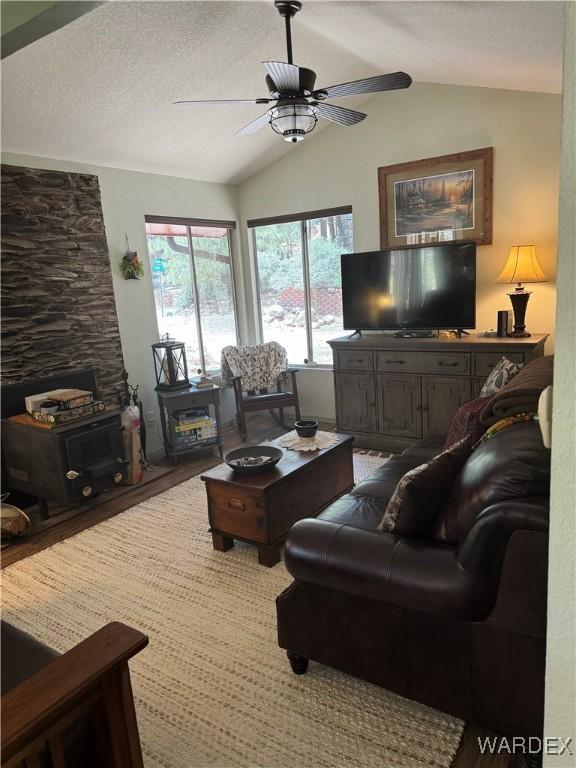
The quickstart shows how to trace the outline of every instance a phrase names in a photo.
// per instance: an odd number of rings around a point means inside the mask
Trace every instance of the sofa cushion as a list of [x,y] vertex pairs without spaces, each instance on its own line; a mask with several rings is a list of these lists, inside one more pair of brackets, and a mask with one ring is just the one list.
[[416,466],[420,463],[418,459],[411,457],[394,456],[362,481],[356,485],[352,492],[341,497],[327,507],[318,517],[322,520],[368,530],[376,530],[381,520],[389,500],[393,494],[398,483],[408,470]]
[[401,536],[418,537],[427,537],[438,512],[450,490],[452,482],[471,452],[473,443],[470,439],[466,437],[427,462],[408,471],[400,481],[386,508],[383,518],[378,526],[380,530],[391,532]]
[[387,504],[387,499],[360,496],[350,493],[341,497],[327,507],[317,518],[341,525],[347,525],[357,528],[368,530],[376,530]]
[[513,425],[499,432],[474,450],[454,480],[446,502],[439,514],[431,534],[436,540],[453,544],[458,543],[473,525],[480,514],[488,507],[496,502],[534,497],[548,497],[550,484],[550,451],[544,447],[540,430],[536,422],[531,421]]
[[419,465],[422,461],[418,457],[404,456],[393,456],[380,467],[359,483],[353,489],[352,494],[356,496],[365,496],[378,498],[384,500],[384,508],[396,489],[398,483],[403,476],[411,469]]
[[446,434],[432,434],[426,436],[417,443],[409,447],[402,452],[402,456],[406,456],[418,458],[425,460],[431,459],[442,451],[445,445],[446,439]]
[[40,642],[30,635],[5,621],[0,621],[0,635],[2,651],[1,658],[1,690],[2,696],[28,678],[42,669],[59,656],[57,652]]

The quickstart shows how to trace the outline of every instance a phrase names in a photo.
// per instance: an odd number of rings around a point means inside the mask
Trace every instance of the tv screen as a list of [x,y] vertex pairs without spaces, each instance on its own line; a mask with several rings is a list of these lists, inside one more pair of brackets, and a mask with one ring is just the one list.
[[345,330],[398,330],[473,329],[475,324],[476,243],[459,242],[419,246],[411,248],[341,255],[343,316]]

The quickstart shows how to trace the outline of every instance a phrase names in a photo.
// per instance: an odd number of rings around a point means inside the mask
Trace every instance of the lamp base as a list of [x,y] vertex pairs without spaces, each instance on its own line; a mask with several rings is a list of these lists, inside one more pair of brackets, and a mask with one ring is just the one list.
[[530,333],[526,331],[517,331],[515,330],[508,334],[509,339],[510,338],[514,337],[519,338],[524,338],[531,337]]
[[514,330],[508,335],[511,337],[530,337],[530,333],[526,332],[525,317],[527,305],[530,296],[530,292],[526,291],[522,288],[517,288],[515,291],[508,294],[512,304],[514,316]]

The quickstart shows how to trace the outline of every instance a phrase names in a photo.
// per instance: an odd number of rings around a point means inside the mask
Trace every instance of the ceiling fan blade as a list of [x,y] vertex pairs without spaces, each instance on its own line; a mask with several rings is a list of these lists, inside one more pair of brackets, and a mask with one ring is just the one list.
[[403,72],[397,72],[384,75],[381,75],[319,89],[313,94],[316,96],[320,93],[328,94],[325,98],[332,98],[374,92],[378,92],[406,88],[410,86],[412,82],[411,76]]
[[261,98],[257,99],[223,99],[201,100],[181,100],[173,102],[173,104],[214,104],[237,103],[266,104],[267,104],[274,100],[267,98]]
[[246,135],[250,135],[255,133],[268,123],[270,119],[268,111],[249,123],[236,133],[237,136]]
[[318,116],[342,125],[349,126],[359,123],[366,117],[366,114],[353,110],[330,104],[314,102],[317,109]]
[[300,91],[300,68],[295,65],[282,62],[268,61],[263,62],[269,75],[272,79],[277,88],[279,93],[294,92]]

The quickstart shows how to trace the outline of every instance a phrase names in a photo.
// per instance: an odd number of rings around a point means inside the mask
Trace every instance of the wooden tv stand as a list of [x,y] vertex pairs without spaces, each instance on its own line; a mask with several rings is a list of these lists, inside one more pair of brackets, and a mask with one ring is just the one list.
[[454,413],[465,402],[478,396],[487,376],[503,355],[512,361],[525,363],[543,355],[547,334],[535,334],[528,338],[506,338],[471,335],[460,338],[397,338],[383,334],[369,334],[353,338],[343,337],[328,342],[332,348],[336,402],[336,431],[354,435],[358,446],[395,451],[400,451],[429,434],[447,432]]

